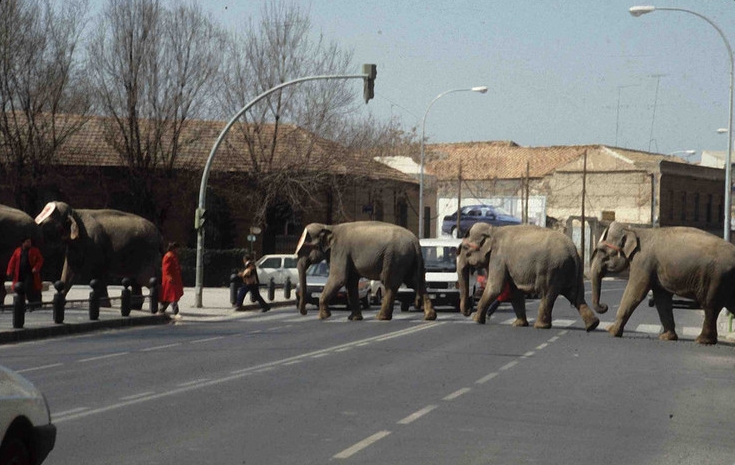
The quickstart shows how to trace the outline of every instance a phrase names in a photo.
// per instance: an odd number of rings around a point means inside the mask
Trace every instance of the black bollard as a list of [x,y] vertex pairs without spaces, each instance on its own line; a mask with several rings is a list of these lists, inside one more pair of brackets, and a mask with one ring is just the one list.
[[53,285],[57,292],[53,295],[53,319],[56,324],[63,324],[65,315],[65,305],[66,301],[63,292],[65,286],[62,281],[56,281]]
[[284,296],[287,300],[291,298],[292,284],[290,278],[291,277],[286,277],[286,280],[284,284]]
[[158,280],[154,277],[149,280],[150,294],[150,310],[152,314],[156,314],[158,311],[159,290],[158,285]]
[[123,278],[122,281],[123,288],[121,292],[121,315],[124,317],[129,317],[131,310],[131,292],[130,287],[133,281],[129,278]]
[[89,284],[92,290],[89,295],[89,316],[90,320],[95,321],[99,319],[100,307],[101,294],[100,287],[100,281],[96,279],[92,279]]
[[275,297],[275,284],[274,279],[272,276],[269,281],[268,288],[268,299],[269,301],[273,301]]
[[237,301],[237,294],[239,285],[242,281],[238,275],[233,273],[230,277],[230,301],[231,305],[235,305]]
[[19,282],[14,285],[14,289],[15,293],[13,303],[13,328],[19,329],[23,328],[25,319],[25,292],[24,288],[23,283]]

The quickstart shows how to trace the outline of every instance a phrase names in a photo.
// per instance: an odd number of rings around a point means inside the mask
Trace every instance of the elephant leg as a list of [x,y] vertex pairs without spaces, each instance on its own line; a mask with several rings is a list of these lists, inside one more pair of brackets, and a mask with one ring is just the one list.
[[516,320],[512,324],[512,326],[519,327],[525,327],[530,326],[526,316],[525,299],[525,295],[522,291],[516,290],[513,294],[511,303],[514,310],[516,316]]
[[336,279],[330,276],[326,282],[319,300],[319,319],[326,319],[330,317],[331,313],[328,307],[329,303],[333,300],[339,290],[344,284],[341,280]]
[[563,295],[577,310],[584,322],[586,331],[589,332],[593,331],[599,326],[600,320],[595,315],[591,308],[585,303],[583,292],[578,296],[573,295],[568,292]]
[[428,294],[425,292],[422,293],[423,304],[424,320],[428,321],[432,321],[436,320],[437,316],[436,312],[430,299]]
[[548,291],[542,295],[539,305],[537,318],[534,324],[534,328],[545,329],[551,328],[551,315],[554,303],[559,294],[555,292]]
[[381,304],[381,308],[376,317],[379,320],[391,320],[396,297],[397,293],[397,289],[394,289],[386,287],[385,293],[382,300]]
[[358,280],[350,280],[347,285],[348,299],[348,306],[350,307],[351,313],[348,319],[351,321],[359,321],[364,320],[360,309],[360,305],[358,289]]
[[679,340],[675,330],[675,324],[673,314],[673,295],[669,292],[658,289],[654,289],[653,292],[655,305],[664,331],[659,336],[659,340],[667,340],[674,341]]
[[647,280],[642,284],[633,274],[641,274],[631,272],[628,283],[623,294],[616,316],[616,320],[608,329],[609,333],[616,337],[622,337],[623,332],[625,325],[635,309],[644,299],[649,289]]
[[717,319],[721,310],[718,305],[715,307],[709,307],[704,309],[705,315],[701,333],[694,341],[700,344],[711,345],[717,344],[718,339],[717,328]]

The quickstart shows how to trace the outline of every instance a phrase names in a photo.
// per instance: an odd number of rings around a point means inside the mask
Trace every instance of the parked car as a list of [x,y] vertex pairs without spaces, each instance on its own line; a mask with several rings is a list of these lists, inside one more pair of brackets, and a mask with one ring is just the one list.
[[29,381],[20,375],[5,367],[0,366],[0,436],[3,440],[0,444],[0,464],[25,464],[34,465],[41,464],[46,458],[55,445],[56,435],[56,428],[51,421],[49,408],[44,395]]
[[289,278],[293,286],[298,282],[297,259],[296,254],[273,254],[262,256],[256,263],[257,272],[261,285],[268,285],[271,276],[274,280],[275,285],[282,286],[285,284],[287,278]]
[[[320,297],[329,275],[329,264],[325,261],[311,265],[306,272],[306,303],[318,306]],[[371,305],[369,291],[369,280],[361,277],[358,283],[358,296],[363,309],[369,309]],[[342,305],[349,306],[346,287],[342,286],[329,305]],[[296,297],[300,300],[301,290],[297,279],[296,290]]]
[[[676,295],[672,299],[672,308],[698,309],[701,307],[697,301],[692,299]],[[653,292],[649,290],[648,295],[648,307],[655,307],[655,302],[653,296]]]
[[[445,239],[420,239],[421,248],[426,272],[425,277],[427,291],[434,307],[450,306],[458,312],[460,308],[460,295],[456,263],[457,252],[462,239]],[[415,290],[403,285],[398,290],[397,299],[400,303],[401,311],[408,311],[415,302]],[[476,293],[476,273],[471,273],[469,286],[470,294],[474,307],[474,297]]]
[[369,280],[369,298],[371,303],[377,305],[381,305],[383,296],[385,292],[384,286],[380,280]]
[[520,224],[521,220],[513,216],[501,207],[486,205],[471,205],[460,208],[461,216],[460,214],[459,232],[457,229],[457,212],[444,217],[442,225],[442,233],[450,236],[454,238],[463,237],[473,224],[480,222],[490,224],[494,226],[515,225]]

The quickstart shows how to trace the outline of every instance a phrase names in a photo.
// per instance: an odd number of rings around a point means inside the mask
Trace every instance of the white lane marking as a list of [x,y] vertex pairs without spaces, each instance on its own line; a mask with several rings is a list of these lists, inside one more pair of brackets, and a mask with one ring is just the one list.
[[181,383],[176,386],[180,387],[183,387],[190,386],[205,382],[210,380],[210,378],[200,378],[202,379],[197,379],[182,383]]
[[19,370],[14,370],[18,373],[25,373],[35,371],[63,366],[63,363],[54,363],[56,364],[52,364],[35,367],[28,368]]
[[147,396],[154,394],[154,391],[145,391],[147,392],[142,392],[137,394],[129,395],[130,396],[121,397],[120,400],[124,400],[123,401],[135,399]]
[[559,336],[554,336],[547,341],[550,343],[556,342],[559,338]]
[[217,340],[222,339],[226,336],[215,336],[217,337],[213,337],[202,339],[190,341],[191,344],[196,344],[214,341]]
[[313,358],[318,358],[325,357],[331,354],[327,353],[320,353],[322,354],[317,354],[312,357]]
[[458,390],[451,394],[450,394],[443,398],[443,400],[448,401],[454,400],[455,399],[471,391],[471,388],[463,388]]
[[392,432],[383,430],[385,431],[380,431],[361,441],[333,456],[333,458],[338,459],[346,459],[350,457],[365,448],[371,445],[389,435]]
[[536,353],[533,351],[529,351],[522,355],[521,358],[527,358],[532,356]]
[[405,425],[409,424],[425,415],[429,413],[438,407],[437,405],[429,405],[397,422],[398,424]]
[[79,407],[73,409],[53,414],[54,420],[55,423],[57,421],[56,417],[59,416],[70,415],[82,412],[89,410],[89,408],[87,407]]
[[484,377],[479,379],[480,380],[475,381],[476,384],[483,384],[492,379],[498,375],[498,372],[493,372],[491,373],[490,373]]
[[576,321],[577,320],[567,319],[554,319],[556,320],[552,320],[552,326],[555,327],[568,327],[573,325]]
[[546,343],[543,343],[536,347],[537,350],[541,350],[548,346],[550,344]]
[[179,346],[182,344],[180,343],[174,343],[172,344],[171,344],[141,349],[141,352],[147,352],[152,351],[161,350],[173,347]]
[[499,371],[505,371],[513,367],[518,364],[518,360],[513,360],[500,368]]
[[286,366],[295,365],[303,362],[303,360],[295,360],[293,361],[287,362],[282,365]]
[[111,358],[112,358],[124,355],[129,354],[129,352],[120,352],[118,353],[110,354],[93,357],[78,360],[79,363],[83,363]]
[[656,334],[661,333],[662,331],[662,327],[661,325],[649,324],[641,324],[636,327],[634,331],[637,332]]

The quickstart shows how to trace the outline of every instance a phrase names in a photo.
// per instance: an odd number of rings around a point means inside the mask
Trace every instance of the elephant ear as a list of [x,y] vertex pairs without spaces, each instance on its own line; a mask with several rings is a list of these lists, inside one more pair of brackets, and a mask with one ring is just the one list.
[[77,221],[75,220],[73,215],[70,215],[69,218],[70,225],[69,229],[70,239],[72,240],[76,240],[79,236],[79,227]]
[[48,202],[45,206],[41,212],[37,216],[34,221],[38,224],[40,224],[44,221],[51,216],[56,209],[56,202]]
[[301,250],[305,248],[322,247],[322,238],[323,232],[326,226],[318,223],[312,223],[306,226],[299,240],[295,254],[298,255]]
[[629,229],[625,229],[621,239],[620,247],[626,259],[630,259],[633,253],[638,249],[639,245],[639,239],[636,233]]
[[320,248],[323,253],[328,253],[331,247],[333,240],[333,233],[331,228],[327,226],[323,226],[319,233],[318,232],[319,244]]

